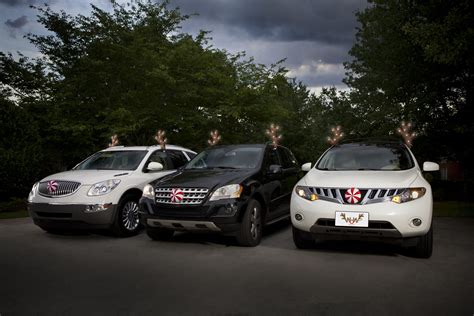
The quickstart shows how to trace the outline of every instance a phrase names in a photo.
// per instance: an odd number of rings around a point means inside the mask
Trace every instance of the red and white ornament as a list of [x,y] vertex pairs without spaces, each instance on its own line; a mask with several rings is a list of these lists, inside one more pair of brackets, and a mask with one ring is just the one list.
[[172,203],[181,203],[184,197],[184,194],[182,190],[178,188],[173,188],[171,192],[171,195],[170,199]]
[[355,188],[349,188],[345,193],[345,198],[348,203],[355,204],[359,203],[361,199],[361,193],[359,189]]
[[58,183],[54,180],[50,180],[52,181],[48,181],[47,186],[48,192],[52,193],[56,192],[58,188]]

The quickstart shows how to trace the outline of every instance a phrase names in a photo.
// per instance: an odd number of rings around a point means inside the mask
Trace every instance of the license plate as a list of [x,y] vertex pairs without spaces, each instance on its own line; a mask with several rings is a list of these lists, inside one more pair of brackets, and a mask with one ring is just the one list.
[[352,212],[340,211],[336,211],[335,222],[335,226],[358,227],[368,227],[369,225],[369,213],[367,212]]

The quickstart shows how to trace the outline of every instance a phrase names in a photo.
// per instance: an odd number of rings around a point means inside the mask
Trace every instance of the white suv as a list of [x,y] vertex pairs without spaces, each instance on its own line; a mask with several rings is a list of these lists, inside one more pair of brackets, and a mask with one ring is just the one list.
[[143,188],[147,183],[174,172],[178,168],[182,166],[196,155],[195,151],[167,144],[165,152],[157,146],[113,147],[97,152],[80,163],[71,170],[51,175],[34,184],[28,198],[29,212],[36,225],[49,232],[57,232],[72,228],[105,228],[110,229],[119,236],[129,236],[138,232],[139,228],[138,202],[142,194]]
[[[352,239],[382,241],[401,243],[412,248],[417,256],[426,258],[431,256],[433,240],[432,225],[432,194],[430,185],[424,178],[416,160],[409,148],[401,143],[389,141],[363,141],[346,143],[331,147],[322,155],[313,168],[310,163],[303,164],[302,171],[309,171],[296,185],[291,197],[291,215],[294,243],[299,248],[310,248],[315,240],[334,239]],[[436,163],[424,162],[423,171],[435,171],[440,169]]]

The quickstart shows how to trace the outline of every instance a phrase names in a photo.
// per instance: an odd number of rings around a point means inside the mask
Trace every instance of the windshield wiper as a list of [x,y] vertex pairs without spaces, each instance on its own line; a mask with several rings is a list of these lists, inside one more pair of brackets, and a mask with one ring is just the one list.
[[220,169],[237,169],[239,168],[228,166],[215,166],[211,168]]

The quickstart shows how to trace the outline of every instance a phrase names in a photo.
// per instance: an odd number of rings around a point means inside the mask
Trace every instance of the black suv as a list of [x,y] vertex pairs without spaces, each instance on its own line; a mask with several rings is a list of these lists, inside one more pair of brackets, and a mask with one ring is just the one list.
[[214,231],[236,236],[238,243],[243,246],[257,246],[261,240],[262,226],[289,217],[290,200],[293,187],[299,179],[300,169],[294,156],[290,150],[280,145],[276,148],[268,144],[252,144],[248,145],[233,145],[212,147],[200,153],[184,167],[175,173],[155,181],[145,187],[140,203],[141,221],[145,225],[148,236],[155,240],[166,240],[171,238],[175,230],[206,231]]

